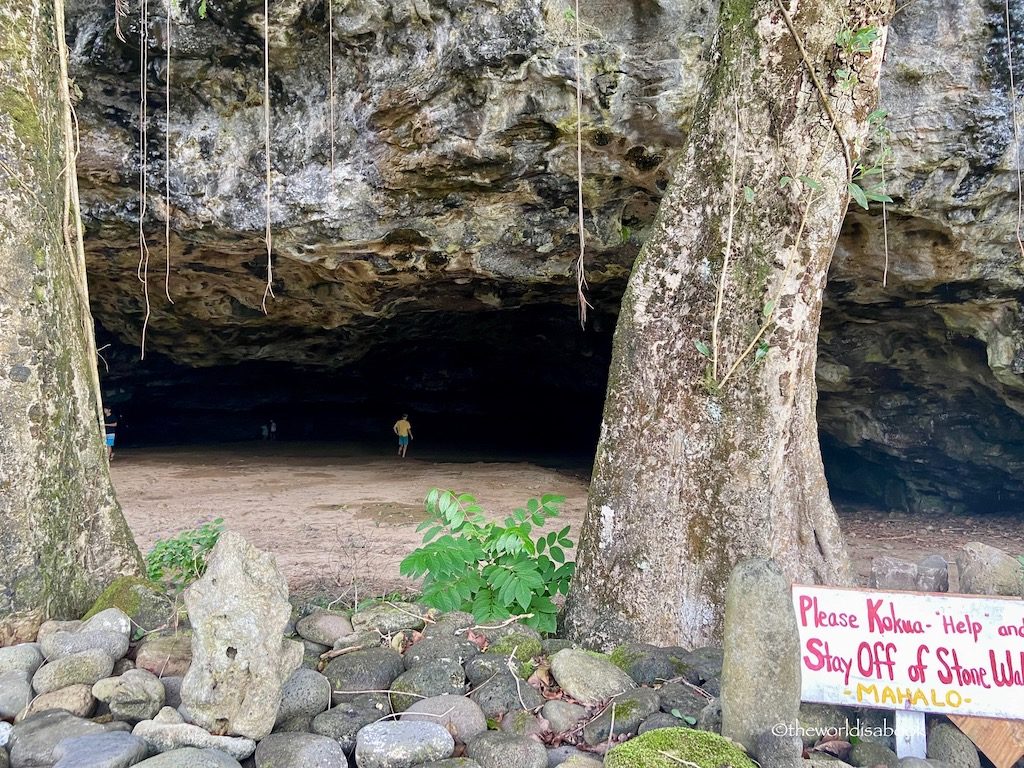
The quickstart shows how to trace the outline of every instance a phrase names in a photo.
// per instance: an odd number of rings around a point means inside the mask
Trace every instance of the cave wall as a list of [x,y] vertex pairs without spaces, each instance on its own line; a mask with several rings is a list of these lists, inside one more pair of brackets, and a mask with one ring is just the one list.
[[[471,350],[448,368],[458,369],[463,393],[543,369],[542,393],[603,393],[607,344],[628,271],[667,184],[704,76],[703,55],[714,29],[717,4],[706,0],[582,0],[585,200],[592,321],[587,331],[575,331],[576,184],[574,23],[565,0],[334,0],[335,153],[331,167],[326,4],[293,0],[271,3],[272,196],[275,296],[261,312],[266,274],[263,234],[262,2],[209,0],[200,19],[197,0],[184,0],[174,17],[170,120],[164,110],[167,33],[163,6],[149,8],[147,233],[150,245],[148,355],[185,369],[280,363],[322,375],[357,379],[397,353],[433,359],[447,347]],[[893,199],[884,228],[880,211],[849,213],[831,273],[821,338],[819,413],[832,487],[911,509],[1017,508],[1024,497],[1024,355],[1015,142],[1010,107],[1002,2],[915,0],[898,12],[891,31],[882,95],[894,158],[886,179]],[[94,314],[121,351],[138,345],[147,305],[139,273],[139,5],[130,6],[124,43],[113,34],[113,3],[73,0],[67,9],[82,142],[79,163]],[[116,354],[107,385],[126,397],[143,385],[147,369],[134,354]],[[163,201],[165,120],[171,148],[169,209]],[[472,349],[486,350],[496,364],[463,371]],[[407,385],[422,394],[438,383],[434,377]],[[166,217],[172,233],[169,253],[162,243]],[[1014,0],[1010,12],[1024,17],[1024,2]],[[169,302],[164,294],[165,259],[169,265]]]

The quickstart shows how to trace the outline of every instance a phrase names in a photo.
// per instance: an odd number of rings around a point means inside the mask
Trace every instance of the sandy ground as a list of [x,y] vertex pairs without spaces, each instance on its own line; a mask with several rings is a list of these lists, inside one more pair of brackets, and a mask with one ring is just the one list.
[[[476,461],[464,456],[438,454],[400,459],[384,453],[368,454],[365,448],[333,444],[245,443],[220,446],[119,450],[110,467],[118,497],[143,553],[157,540],[217,517],[257,546],[275,554],[295,593],[330,596],[346,602],[414,586],[398,574],[398,562],[421,541],[414,529],[422,518],[422,501],[429,489],[436,486],[475,494],[486,510],[505,515],[531,497],[553,492],[566,496],[563,516],[577,537],[586,502],[587,469],[582,466],[554,469],[523,461]],[[865,578],[873,556],[887,554],[915,559],[937,552],[951,561],[964,542],[979,540],[1018,554],[1024,550],[1024,520],[1010,516],[911,516],[861,508],[840,508],[841,520],[857,573]]]

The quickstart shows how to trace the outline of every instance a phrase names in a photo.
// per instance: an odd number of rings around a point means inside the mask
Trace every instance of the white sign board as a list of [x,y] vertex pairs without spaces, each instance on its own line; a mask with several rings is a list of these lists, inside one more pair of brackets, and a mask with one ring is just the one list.
[[802,697],[804,701],[911,711],[1024,719],[1024,602],[1020,599],[843,589],[793,585],[793,597],[801,643]]

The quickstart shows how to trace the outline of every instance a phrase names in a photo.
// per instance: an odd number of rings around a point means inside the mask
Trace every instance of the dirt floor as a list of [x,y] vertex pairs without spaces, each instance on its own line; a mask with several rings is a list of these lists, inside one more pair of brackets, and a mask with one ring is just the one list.
[[[542,462],[555,469],[523,461],[478,461],[452,454],[422,455],[404,460],[357,446],[265,442],[173,448],[119,450],[110,467],[118,497],[143,553],[157,540],[217,517],[257,546],[275,554],[295,593],[328,596],[347,602],[414,586],[398,574],[398,562],[421,541],[414,529],[422,518],[422,500],[432,486],[473,493],[487,510],[505,514],[532,497],[554,492],[566,496],[564,515],[576,539],[584,512],[589,468],[553,457]],[[861,508],[840,508],[841,520],[858,574],[865,579],[873,556],[887,554],[916,560],[934,552],[952,560],[957,550],[967,541],[982,541],[1017,554],[1024,550],[1024,520],[1017,516],[914,516]]]

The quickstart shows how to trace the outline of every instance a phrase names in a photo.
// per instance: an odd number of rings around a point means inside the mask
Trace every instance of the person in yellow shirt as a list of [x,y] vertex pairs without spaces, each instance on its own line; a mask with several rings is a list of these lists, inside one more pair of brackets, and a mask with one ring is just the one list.
[[410,422],[408,420],[408,414],[403,414],[401,419],[396,422],[393,427],[393,431],[399,438],[398,456],[405,458],[409,443],[413,436]]

